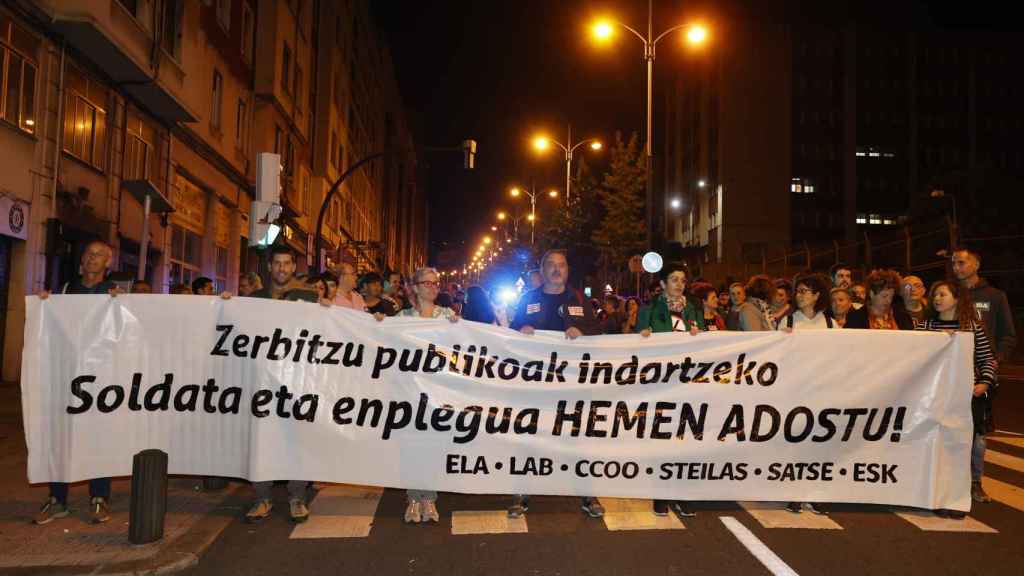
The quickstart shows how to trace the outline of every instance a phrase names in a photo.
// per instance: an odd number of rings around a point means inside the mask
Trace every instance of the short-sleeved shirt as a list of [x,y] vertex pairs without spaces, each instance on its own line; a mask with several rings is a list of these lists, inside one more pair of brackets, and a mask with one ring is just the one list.
[[340,292],[335,296],[334,304],[346,308],[362,311],[366,311],[366,305],[361,295],[355,291],[349,293],[351,300],[347,299]]

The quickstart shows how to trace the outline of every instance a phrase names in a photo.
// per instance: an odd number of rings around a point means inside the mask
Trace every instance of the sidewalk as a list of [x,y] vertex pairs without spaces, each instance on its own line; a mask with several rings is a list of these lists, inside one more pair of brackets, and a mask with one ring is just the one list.
[[28,486],[26,479],[26,451],[21,424],[19,391],[16,385],[0,384],[0,493],[5,494],[0,501],[0,574],[29,575],[48,574],[63,575],[86,574],[168,574],[194,566],[203,552],[232,521],[242,515],[249,495],[245,486],[234,482],[225,490],[217,492],[201,492],[201,478],[177,477],[169,479],[164,538],[158,542],[137,546],[128,542],[129,478],[114,479],[110,504],[111,521],[100,525],[88,524],[88,483],[73,484],[69,497],[72,515],[43,526],[30,523],[48,493],[45,485]]

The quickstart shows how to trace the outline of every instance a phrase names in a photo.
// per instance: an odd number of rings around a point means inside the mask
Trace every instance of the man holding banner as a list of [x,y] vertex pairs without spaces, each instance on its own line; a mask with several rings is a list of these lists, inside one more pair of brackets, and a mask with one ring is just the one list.
[[[544,284],[523,294],[518,304],[510,327],[530,336],[537,330],[563,331],[568,339],[574,339],[582,335],[597,335],[601,333],[599,323],[589,300],[567,285],[569,270],[565,250],[550,250],[541,257],[541,274]],[[529,495],[516,494],[508,511],[509,518],[520,518],[529,508]],[[596,498],[584,497],[581,504],[582,510],[590,516],[596,518],[604,516],[604,508]]]

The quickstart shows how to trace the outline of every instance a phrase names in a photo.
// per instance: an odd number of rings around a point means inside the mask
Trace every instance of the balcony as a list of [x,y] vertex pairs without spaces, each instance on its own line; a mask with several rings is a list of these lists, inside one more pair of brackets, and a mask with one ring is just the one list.
[[[160,47],[154,46],[154,7],[164,5],[144,0],[125,1],[119,0],[38,0],[38,7],[49,16],[50,27],[65,38],[68,44],[94,63],[118,87],[131,96],[153,115],[168,123],[183,122],[194,122],[198,119],[175,95],[183,90],[185,76],[173,53],[181,51],[179,34],[184,4],[168,4],[172,21],[180,23],[167,28],[172,34],[164,38]],[[175,6],[180,6],[175,14]]]

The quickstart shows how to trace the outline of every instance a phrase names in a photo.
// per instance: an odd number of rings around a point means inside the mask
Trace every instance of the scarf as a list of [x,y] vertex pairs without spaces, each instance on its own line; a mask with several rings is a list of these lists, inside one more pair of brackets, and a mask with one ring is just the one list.
[[749,296],[748,301],[756,306],[760,312],[767,326],[774,326],[774,323],[770,306],[765,301],[758,298],[750,297]]
[[686,300],[685,296],[681,295],[679,297],[675,298],[666,294],[665,296],[668,307],[670,312],[677,313],[681,313],[686,305]]

